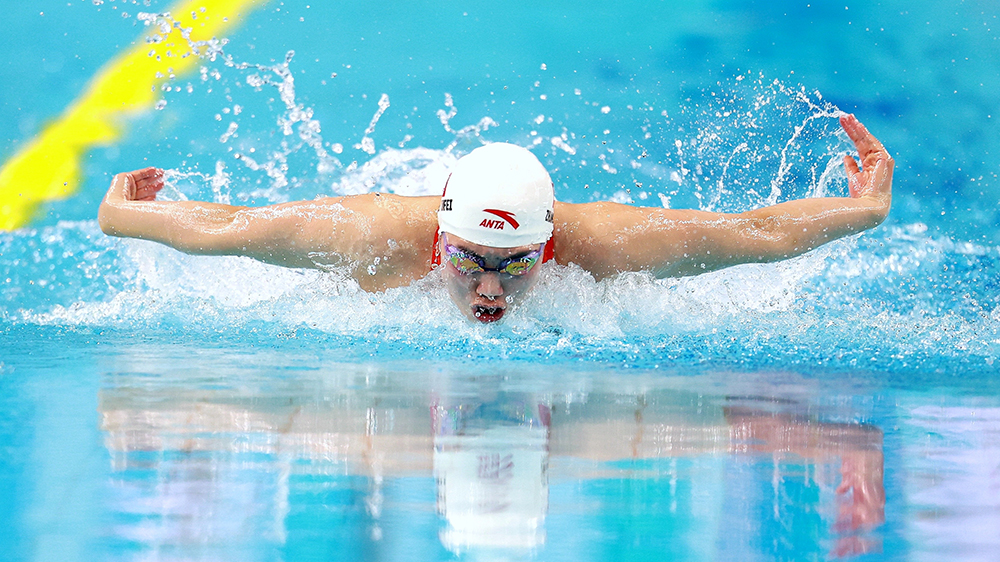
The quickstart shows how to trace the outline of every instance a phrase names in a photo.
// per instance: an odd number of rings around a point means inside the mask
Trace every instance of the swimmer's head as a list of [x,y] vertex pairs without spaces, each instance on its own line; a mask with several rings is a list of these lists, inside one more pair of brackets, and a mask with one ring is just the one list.
[[546,242],[552,236],[554,195],[550,176],[538,159],[527,149],[507,143],[495,143],[478,148],[458,161],[446,183],[438,216],[439,232],[452,234],[475,244],[497,248],[510,248]]
[[513,303],[535,283],[545,244],[552,238],[554,197],[552,181],[544,167],[530,151],[516,145],[497,143],[480,147],[459,160],[447,181],[438,216],[440,252],[450,295],[459,308],[471,319],[486,323],[499,320]]

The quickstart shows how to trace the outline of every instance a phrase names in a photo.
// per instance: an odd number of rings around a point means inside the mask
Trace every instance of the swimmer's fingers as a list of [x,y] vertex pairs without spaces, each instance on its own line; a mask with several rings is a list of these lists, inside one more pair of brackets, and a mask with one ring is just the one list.
[[157,193],[164,187],[163,178],[163,170],[151,167],[131,172],[127,174],[130,181],[130,200],[141,201],[154,201]]
[[854,480],[848,477],[843,477],[841,482],[839,486],[835,489],[835,494],[840,495],[845,493],[852,489],[854,485]]
[[840,512],[836,525],[843,530],[855,530],[880,524],[884,519],[885,494],[882,479],[881,456],[865,452],[855,452],[845,451],[842,455],[842,481],[835,491],[836,495],[849,494],[848,501],[840,503]]
[[844,160],[845,168],[848,180],[848,184],[849,192],[851,197],[860,197],[861,195],[860,188],[862,183],[863,177],[856,161],[851,155],[845,155]]
[[854,143],[864,164],[867,165],[870,158],[889,157],[888,153],[880,141],[868,131],[866,127],[852,114],[840,116],[840,122],[842,127]]
[[885,199],[891,195],[891,182],[894,165],[894,161],[879,140],[866,129],[854,115],[845,115],[840,118],[840,124],[854,143],[860,157],[863,170],[859,169],[858,163],[852,158],[845,156],[845,166],[849,181],[849,187],[852,197],[866,196],[873,196]]
[[163,176],[163,170],[155,167],[146,167],[148,168],[139,169],[127,173],[131,176],[136,180],[141,179],[148,178],[156,176]]

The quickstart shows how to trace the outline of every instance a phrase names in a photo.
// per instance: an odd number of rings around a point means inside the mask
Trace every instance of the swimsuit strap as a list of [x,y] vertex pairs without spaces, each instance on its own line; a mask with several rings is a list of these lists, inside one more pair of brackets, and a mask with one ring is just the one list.
[[432,249],[431,269],[433,269],[441,264],[441,254],[439,246],[439,239],[440,233],[437,231],[435,231]]
[[[439,247],[439,232],[436,231],[434,237],[432,252],[431,267],[432,271],[436,267],[441,264],[441,255]],[[542,262],[544,263],[554,259],[554,255],[555,249],[554,238],[550,238],[545,244],[543,252]]]

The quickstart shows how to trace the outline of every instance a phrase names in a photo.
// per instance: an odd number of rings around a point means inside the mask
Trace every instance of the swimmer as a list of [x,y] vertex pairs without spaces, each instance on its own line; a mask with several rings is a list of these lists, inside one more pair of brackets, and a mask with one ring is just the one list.
[[844,115],[839,122],[856,147],[862,165],[849,155],[844,158],[850,197],[806,198],[735,214],[632,206],[610,202],[575,204],[554,201],[552,181],[542,164],[527,149],[504,143],[488,144],[459,159],[445,184],[442,196],[408,197],[382,193],[316,199],[259,207],[244,207],[193,201],[156,201],[156,194],[163,186],[163,171],[154,167],[116,175],[100,207],[99,222],[105,234],[156,241],[190,254],[247,256],[271,264],[297,268],[346,269],[364,290],[373,292],[406,285],[441,267],[451,299],[470,320],[486,323],[497,321],[536,283],[541,263],[576,264],[600,280],[626,271],[646,271],[659,278],[693,275],[745,263],[771,262],[797,256],[830,241],[878,226],[889,213],[894,162],[879,141],[852,115]]

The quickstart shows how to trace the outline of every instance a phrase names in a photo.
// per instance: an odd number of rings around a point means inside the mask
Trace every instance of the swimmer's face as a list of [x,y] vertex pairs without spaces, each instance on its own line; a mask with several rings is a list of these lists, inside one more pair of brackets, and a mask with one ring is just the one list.
[[439,243],[449,294],[461,311],[470,319],[484,323],[496,322],[505,314],[507,307],[517,303],[519,298],[535,284],[542,259],[542,245],[538,244],[511,248],[497,248],[475,244],[454,235],[442,235]]

